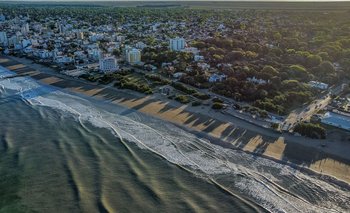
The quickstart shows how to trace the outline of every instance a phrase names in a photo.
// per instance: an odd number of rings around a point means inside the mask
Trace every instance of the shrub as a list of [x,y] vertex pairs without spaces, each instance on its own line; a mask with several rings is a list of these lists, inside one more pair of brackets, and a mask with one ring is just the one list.
[[123,89],[128,89],[143,93],[148,94],[152,94],[153,92],[151,88],[146,84],[138,84],[130,82],[126,79],[124,79],[119,82],[117,82],[113,85]]
[[219,103],[223,103],[223,100],[219,99],[221,98],[216,97],[211,100],[214,102]]
[[223,104],[218,102],[214,102],[212,106],[212,109],[214,109],[218,110],[223,108],[225,106]]
[[210,95],[202,93],[196,92],[198,93],[194,93],[193,96],[199,99],[204,100],[208,100],[210,97]]
[[280,126],[279,125],[278,123],[271,123],[271,128],[276,129]]
[[186,104],[190,102],[190,100],[188,96],[182,95],[177,95],[175,98],[175,100],[183,104]]
[[174,88],[183,92],[187,94],[191,95],[197,92],[196,90],[186,86],[180,83],[176,82],[172,82],[172,84],[171,84]]
[[198,101],[194,101],[193,103],[192,101],[192,106],[200,106],[201,104],[202,103]]
[[154,84],[159,85],[166,85],[171,83],[171,81],[167,79],[162,77],[162,76],[154,74],[146,74],[145,77],[151,80],[155,81]]
[[297,124],[294,130],[296,132],[304,136],[312,138],[318,138],[325,139],[326,135],[326,130],[318,124],[306,123],[301,123]]

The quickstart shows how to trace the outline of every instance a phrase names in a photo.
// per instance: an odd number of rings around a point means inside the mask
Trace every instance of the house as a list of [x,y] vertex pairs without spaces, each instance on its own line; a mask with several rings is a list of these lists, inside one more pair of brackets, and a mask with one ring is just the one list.
[[226,80],[227,76],[224,74],[213,74],[209,77],[208,81],[211,83],[218,82],[222,82],[220,81]]
[[326,84],[321,82],[315,81],[311,81],[307,84],[309,85],[314,88],[315,88],[319,89],[324,90],[328,89],[328,84]]
[[209,70],[210,69],[210,65],[206,63],[197,63],[197,66],[203,70]]
[[173,76],[173,77],[178,79],[179,78],[180,78],[186,74],[182,72],[176,72],[178,73],[174,73]]
[[157,69],[157,67],[153,65],[149,64],[145,64],[147,65],[144,65],[144,70],[151,71],[156,71]]
[[261,85],[269,83],[270,82],[263,79],[257,79],[255,76],[251,78],[249,77],[248,76],[247,81],[257,84]]
[[142,42],[137,42],[135,45],[135,46],[137,49],[141,49],[141,50],[145,48],[146,47],[148,46]]
[[195,62],[199,61],[203,61],[204,60],[204,56],[198,55],[194,55],[194,61],[197,61]]

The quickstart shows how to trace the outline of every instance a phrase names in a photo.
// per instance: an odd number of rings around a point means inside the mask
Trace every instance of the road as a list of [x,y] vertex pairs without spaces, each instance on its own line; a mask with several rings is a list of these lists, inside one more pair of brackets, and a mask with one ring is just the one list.
[[332,99],[330,94],[338,95],[341,93],[342,89],[341,90],[342,86],[341,84],[337,86],[330,89],[328,90],[331,92],[324,95],[320,98],[316,100],[315,100],[310,104],[306,106],[292,111],[286,118],[280,127],[280,130],[292,132],[294,128],[298,122],[307,121],[309,121],[311,117],[319,111],[323,109],[330,103]]

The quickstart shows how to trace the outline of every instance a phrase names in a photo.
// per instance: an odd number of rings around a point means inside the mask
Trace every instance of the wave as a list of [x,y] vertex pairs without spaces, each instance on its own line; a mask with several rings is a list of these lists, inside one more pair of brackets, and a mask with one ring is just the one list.
[[201,138],[180,128],[175,125],[123,107],[102,103],[90,98],[71,94],[47,85],[43,85],[28,77],[6,78],[1,77],[14,74],[4,69],[0,73],[0,82],[2,99],[13,97],[20,98],[33,107],[49,107],[61,112],[63,116],[72,116],[85,128],[84,124],[88,122],[99,128],[108,128],[118,137],[127,149],[132,153],[128,146],[129,142],[135,143],[139,148],[148,150],[158,155],[177,166],[209,181],[228,193],[248,204],[252,201],[271,212],[344,212],[350,209],[348,201],[350,197],[349,191],[319,178],[305,173],[288,165],[278,163],[268,159],[248,154],[242,151],[229,149],[213,144],[209,140]]

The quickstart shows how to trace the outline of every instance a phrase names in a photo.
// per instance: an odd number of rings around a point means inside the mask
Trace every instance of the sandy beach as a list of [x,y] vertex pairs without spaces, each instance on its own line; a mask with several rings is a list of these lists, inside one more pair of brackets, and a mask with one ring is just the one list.
[[[333,177],[344,182],[349,186],[350,182],[350,143],[345,141],[315,140],[275,132],[231,116],[205,108],[183,105],[171,100],[166,99],[159,94],[148,96],[131,91],[125,90],[119,90],[115,88],[96,84],[64,76],[49,68],[38,64],[32,64],[30,60],[22,58],[0,56],[0,65],[12,71],[22,75],[28,75],[44,84],[51,85],[67,91],[84,95],[126,107],[131,110],[135,110],[170,122],[179,126],[189,131],[194,132],[199,136],[209,138],[216,143],[229,148],[239,149],[251,153],[286,163],[290,163],[298,165],[302,168],[311,170],[317,172],[320,176],[325,175]],[[320,147],[324,141],[328,145],[324,148]]]

